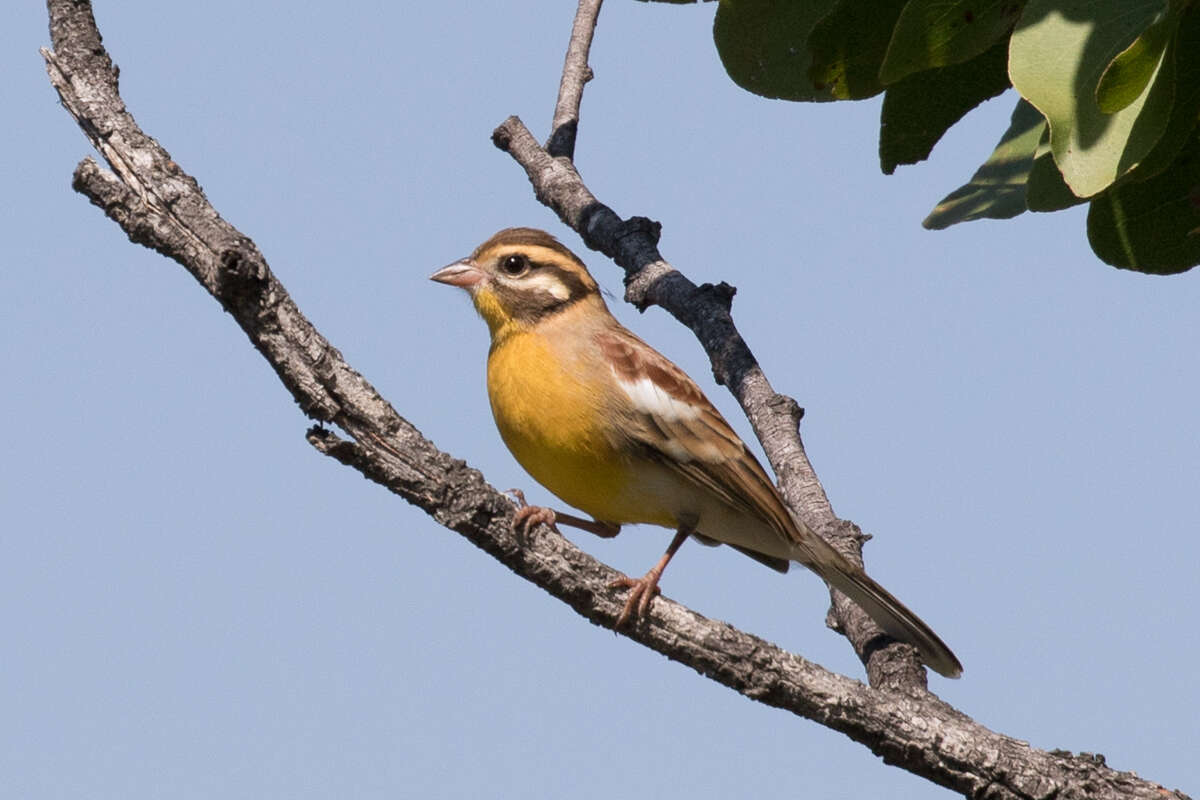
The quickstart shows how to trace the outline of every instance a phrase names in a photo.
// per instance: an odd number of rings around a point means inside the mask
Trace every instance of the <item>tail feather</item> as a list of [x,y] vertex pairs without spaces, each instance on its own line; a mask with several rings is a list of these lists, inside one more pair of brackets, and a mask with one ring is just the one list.
[[858,605],[890,636],[913,645],[919,651],[922,661],[938,673],[949,678],[959,678],[962,672],[962,666],[951,650],[929,626],[895,597],[865,573],[860,571],[845,572],[836,568],[818,571],[828,583],[846,595]]
[[924,663],[944,677],[959,678],[962,672],[962,665],[950,649],[925,622],[862,570],[849,562],[820,537],[806,530],[809,535],[801,540],[799,561],[825,579],[828,584],[846,595],[859,606],[890,636],[916,647]]

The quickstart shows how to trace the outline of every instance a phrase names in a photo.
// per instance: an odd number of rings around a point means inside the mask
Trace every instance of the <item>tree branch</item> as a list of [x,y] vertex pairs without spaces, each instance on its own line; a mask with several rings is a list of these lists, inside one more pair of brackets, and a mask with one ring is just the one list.
[[[117,79],[86,0],[48,0],[53,51],[43,49],[49,76],[64,105],[109,164],[111,172],[88,157],[76,168],[74,186],[120,226],[132,240],[178,261],[233,317],[310,418],[338,425],[351,439],[319,425],[306,432],[311,445],[406,499],[597,624],[611,626],[623,604],[603,587],[619,574],[543,527],[518,542],[510,530],[512,504],[463,462],[439,450],[394,410],[301,313],[251,240],[221,218],[200,189],[159,144],[140,130],[118,94]],[[1102,758],[1044,751],[985,729],[925,691],[889,692],[868,688],[721,622],[710,620],[661,597],[646,621],[623,634],[755,700],[813,719],[862,743],[886,760],[973,798],[1161,798],[1169,794],[1153,783],[1105,767]]]
[[579,0],[565,60],[562,78],[551,127],[551,134],[546,143],[546,150],[553,155],[573,158],[579,120],[579,112],[584,86],[594,76],[587,60],[602,0]]

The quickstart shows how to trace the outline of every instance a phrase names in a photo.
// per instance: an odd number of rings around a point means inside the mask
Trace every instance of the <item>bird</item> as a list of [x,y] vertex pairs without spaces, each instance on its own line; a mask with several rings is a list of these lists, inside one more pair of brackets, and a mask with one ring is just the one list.
[[581,260],[551,234],[535,228],[515,227],[498,231],[466,257],[435,271],[430,280],[465,289],[490,332],[486,385],[493,418],[506,447],[530,476],[565,503],[588,514],[590,519],[521,502],[512,522],[517,529],[562,523],[605,537],[615,536],[625,524],[651,524],[676,531],[663,557],[641,578],[621,577],[610,586],[629,590],[615,628],[646,615],[659,590],[659,581],[666,565],[689,537],[709,545],[726,544],[780,572],[799,562],[859,605],[889,636],[914,646],[923,662],[944,677],[958,678],[963,667],[947,645],[912,611],[798,519],[789,509],[759,461],[698,386],[683,370],[623,326],[609,311],[600,288]]

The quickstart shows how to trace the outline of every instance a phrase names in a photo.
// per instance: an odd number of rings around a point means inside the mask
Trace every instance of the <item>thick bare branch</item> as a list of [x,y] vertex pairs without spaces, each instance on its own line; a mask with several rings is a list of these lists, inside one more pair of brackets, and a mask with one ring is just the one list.
[[[68,110],[108,162],[111,171],[86,158],[76,169],[74,186],[105,211],[131,239],[180,262],[233,317],[270,364],[306,415],[339,426],[352,440],[319,425],[308,430],[307,438],[316,449],[348,465],[419,507],[595,623],[611,626],[622,605],[604,586],[618,574],[543,527],[519,543],[510,531],[512,504],[465,463],[441,451],[404,420],[302,315],[251,240],[217,215],[198,186],[155,141],[140,130],[118,95],[116,75],[102,45],[87,1],[48,0],[54,51],[43,50],[51,81]],[[645,621],[624,634],[751,698],[815,720],[860,741],[884,759],[971,797],[1160,798],[1168,794],[1152,783],[1107,768],[1099,758],[1035,750],[1025,743],[986,730],[925,691],[885,692],[832,673],[728,625],[707,619],[662,597]]]

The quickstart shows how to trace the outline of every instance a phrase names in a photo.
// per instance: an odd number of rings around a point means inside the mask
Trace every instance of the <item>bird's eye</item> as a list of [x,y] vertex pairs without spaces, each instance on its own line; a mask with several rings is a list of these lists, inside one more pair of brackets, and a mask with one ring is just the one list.
[[529,263],[527,259],[524,255],[516,254],[512,254],[505,257],[501,262],[500,266],[503,272],[510,276],[517,276],[526,271],[529,267]]

